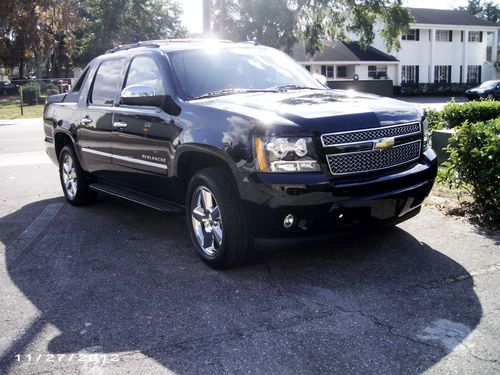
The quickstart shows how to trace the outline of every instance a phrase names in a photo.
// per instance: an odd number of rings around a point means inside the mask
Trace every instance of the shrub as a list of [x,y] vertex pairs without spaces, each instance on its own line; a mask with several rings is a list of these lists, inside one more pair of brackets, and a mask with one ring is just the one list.
[[468,188],[476,201],[484,211],[484,216],[500,223],[500,117],[486,122],[470,122],[466,121],[452,138],[454,146],[447,146],[450,153],[450,159],[443,165],[447,168],[444,177],[445,181],[449,183],[451,187]]
[[30,82],[22,86],[23,94],[23,102],[26,103],[30,104],[34,104],[38,101],[40,101],[40,86],[38,83],[34,82]]
[[474,101],[463,103],[457,103],[452,101],[446,105],[440,113],[439,118],[440,116],[441,127],[450,128],[455,128],[460,126],[467,121],[471,123],[488,121],[489,120],[500,118],[500,102],[489,100],[482,100],[480,101]]
[[405,84],[398,86],[394,88],[396,95],[407,96],[419,96],[423,95],[430,96],[464,96],[466,90],[472,87],[473,85],[461,83],[422,83],[418,84]]
[[441,115],[440,111],[429,108],[428,108],[426,109],[425,110],[425,116],[428,121],[429,125],[429,130],[439,129],[442,128]]

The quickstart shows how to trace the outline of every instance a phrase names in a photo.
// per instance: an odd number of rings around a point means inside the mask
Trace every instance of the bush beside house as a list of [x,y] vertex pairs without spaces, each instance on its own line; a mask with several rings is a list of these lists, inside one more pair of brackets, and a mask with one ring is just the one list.
[[394,94],[397,96],[464,96],[466,90],[474,86],[475,85],[460,83],[421,83],[419,84],[406,84],[399,86],[394,86]]
[[467,121],[472,122],[477,122],[486,121],[500,117],[500,101],[482,100],[480,101],[474,101],[463,103],[457,103],[453,101],[449,103],[440,111],[429,109],[426,110],[426,116],[429,122],[429,128],[433,130],[442,129],[446,128],[451,129],[457,128]]
[[[447,134],[449,138],[449,145],[445,148],[446,156],[442,161],[445,168],[443,180],[452,187],[470,190],[471,194],[482,210],[485,219],[500,223],[500,102],[485,100],[458,104],[452,101],[444,107],[442,111],[427,110],[426,115],[429,122],[429,126],[433,131],[433,137],[439,133]],[[438,155],[443,155],[440,150],[436,150]]]
[[22,86],[23,103],[30,104],[35,104],[39,101],[41,94],[40,89],[41,89],[40,85],[36,82],[30,82]]
[[453,187],[465,188],[469,187],[476,202],[481,206],[485,217],[499,223],[500,219],[500,117],[486,122],[465,122],[452,137],[453,147],[449,146],[450,158],[445,164],[446,169],[445,180]]
[[460,127],[467,121],[471,123],[488,121],[488,120],[500,118],[500,101],[482,100],[480,101],[473,101],[460,104],[453,102],[446,105],[440,113],[440,121],[442,127],[451,129]]

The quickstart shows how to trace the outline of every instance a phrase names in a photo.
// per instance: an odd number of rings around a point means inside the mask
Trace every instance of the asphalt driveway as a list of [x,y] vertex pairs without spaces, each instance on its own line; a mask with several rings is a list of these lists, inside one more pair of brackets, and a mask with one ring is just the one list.
[[0,321],[0,373],[17,374],[43,373],[66,374],[242,373],[259,374],[374,374],[467,373],[494,374],[500,371],[500,237],[488,235],[430,209],[393,229],[339,240],[323,246],[264,253],[250,266],[222,272],[210,270],[197,258],[188,238],[184,217],[170,216],[104,196],[94,205],[82,208],[69,207],[61,196],[56,168],[44,156],[40,123],[0,127]]

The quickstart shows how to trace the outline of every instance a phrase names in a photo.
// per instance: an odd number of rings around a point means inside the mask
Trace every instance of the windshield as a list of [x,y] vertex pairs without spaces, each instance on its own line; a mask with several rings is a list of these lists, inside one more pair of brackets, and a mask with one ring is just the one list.
[[489,89],[494,88],[499,81],[487,81],[483,83],[479,86],[479,88],[484,89]]
[[237,93],[241,90],[253,91],[271,89],[278,87],[300,88],[305,87],[317,89],[325,88],[303,68],[285,54],[276,50],[265,47],[237,47],[231,48],[223,47],[223,48],[177,51],[169,54],[175,75],[186,99],[193,99],[212,93],[212,95],[232,93]]

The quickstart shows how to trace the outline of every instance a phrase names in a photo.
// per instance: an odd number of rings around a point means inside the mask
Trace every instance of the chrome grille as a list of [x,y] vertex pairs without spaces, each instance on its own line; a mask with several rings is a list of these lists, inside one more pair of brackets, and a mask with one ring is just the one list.
[[330,170],[333,175],[337,175],[352,174],[380,170],[398,166],[408,163],[417,159],[420,155],[421,141],[417,141],[396,146],[390,149],[380,151],[378,150],[350,153],[337,154],[327,155],[327,160]]
[[416,122],[415,123],[411,123],[393,126],[348,132],[331,133],[322,135],[321,140],[324,147],[334,146],[340,144],[346,144],[360,142],[371,141],[382,138],[403,136],[420,132],[420,123]]

